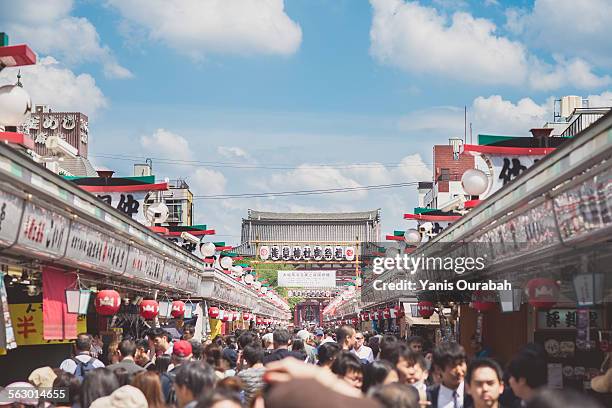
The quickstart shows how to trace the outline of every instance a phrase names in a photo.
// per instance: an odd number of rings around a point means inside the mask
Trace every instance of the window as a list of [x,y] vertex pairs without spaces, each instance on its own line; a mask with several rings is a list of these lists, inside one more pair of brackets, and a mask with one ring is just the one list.
[[450,169],[446,168],[441,168],[440,170],[440,174],[438,180],[439,181],[449,181],[450,179]]

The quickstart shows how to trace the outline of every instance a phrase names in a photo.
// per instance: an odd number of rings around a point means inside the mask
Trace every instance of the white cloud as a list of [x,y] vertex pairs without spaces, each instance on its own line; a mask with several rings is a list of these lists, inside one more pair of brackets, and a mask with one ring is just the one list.
[[105,76],[112,78],[123,79],[132,77],[132,73],[127,68],[120,66],[109,47],[102,44],[98,32],[92,23],[86,18],[70,16],[74,2],[66,0],[49,0],[42,2],[31,0],[14,1],[10,0],[0,0],[0,7],[3,11],[0,17],[0,21],[16,42],[26,42],[38,53],[55,55],[65,63],[71,65],[75,65],[87,62],[96,62],[102,65]]
[[[531,128],[540,127],[553,119],[553,102],[556,97],[550,96],[544,102],[540,104],[530,98],[522,98],[515,103],[504,99],[499,95],[492,95],[487,97],[480,96],[474,99],[472,103],[468,108],[468,121],[473,123],[473,135],[487,134],[529,136]],[[458,107],[441,107],[427,111],[418,111],[409,113],[399,120],[398,126],[402,130],[408,132],[426,132],[450,137],[455,136],[463,137],[463,123],[464,118],[463,109]],[[607,107],[612,106],[612,91],[605,91],[600,94],[588,95],[589,106],[596,107]],[[425,123],[430,127],[424,128]]]
[[[591,71],[591,66],[582,59],[565,60],[558,57],[555,67],[542,62],[521,43],[496,34],[496,25],[490,20],[475,17],[465,12],[455,12],[450,19],[433,8],[422,6],[417,2],[406,2],[402,0],[370,0],[374,13],[370,34],[371,43],[370,50],[373,57],[381,63],[396,66],[409,72],[439,75],[467,82],[492,85],[528,85],[537,90],[555,89],[568,84],[585,90],[610,83],[610,76],[599,77]],[[511,25],[518,26],[519,18],[513,18]]]
[[250,157],[249,153],[243,149],[239,147],[233,146],[230,147],[226,146],[219,146],[217,149],[218,154],[224,157],[234,159],[249,159]]
[[216,195],[225,193],[225,191],[227,180],[221,172],[213,170],[204,167],[200,167],[195,170],[195,172],[189,176],[187,180],[194,195]]
[[141,136],[141,143],[143,147],[150,152],[158,153],[160,157],[181,160],[190,160],[192,157],[192,152],[187,141],[184,137],[163,129],[158,129],[150,136]]
[[300,46],[302,35],[301,27],[285,13],[283,0],[244,0],[239,2],[224,0],[108,0],[109,4],[115,7],[126,20],[146,28],[152,41],[163,42],[185,54],[195,58],[200,58],[209,52],[237,54],[268,54],[289,55],[295,53]]
[[507,22],[506,27],[515,33],[522,36],[529,44],[554,53],[562,52],[571,57],[580,57],[602,67],[612,67],[612,44],[609,40],[612,36],[612,3],[608,0],[536,0],[532,10],[510,9],[506,12]]
[[[108,105],[106,98],[96,84],[94,78],[87,74],[76,75],[70,70],[62,66],[52,57],[45,57],[38,60],[36,65],[20,67],[23,85],[30,95],[34,104],[49,104],[54,111],[75,111],[82,112],[90,117],[95,116],[98,111]],[[0,73],[0,80],[3,84],[16,82],[16,70],[5,70]]]

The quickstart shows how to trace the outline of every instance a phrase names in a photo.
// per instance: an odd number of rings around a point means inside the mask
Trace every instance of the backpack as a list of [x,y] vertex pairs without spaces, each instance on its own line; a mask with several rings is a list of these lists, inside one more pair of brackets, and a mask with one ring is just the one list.
[[173,384],[174,385],[176,374],[172,372],[162,372],[160,375],[160,379],[162,387],[162,392],[167,404],[172,405],[176,402],[176,396]]
[[76,363],[76,368],[74,374],[78,379],[82,382],[86,375],[91,371],[95,369],[94,363],[96,360],[96,358],[92,357],[86,362],[83,362],[75,357],[75,358],[71,359]]

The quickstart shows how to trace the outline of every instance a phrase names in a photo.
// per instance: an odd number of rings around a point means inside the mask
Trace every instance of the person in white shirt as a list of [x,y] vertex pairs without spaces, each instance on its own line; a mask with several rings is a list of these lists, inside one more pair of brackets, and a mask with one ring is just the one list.
[[364,340],[365,340],[363,332],[357,332],[355,336],[355,343],[353,348],[351,351],[363,362],[371,363],[374,359],[372,349],[369,347],[364,345]]
[[471,406],[472,398],[464,393],[464,379],[467,368],[467,356],[463,347],[457,343],[443,343],[434,348],[433,359],[433,367],[442,382],[431,387],[427,391],[428,399],[431,403],[431,408],[462,408]]
[[75,357],[64,360],[61,364],[59,368],[66,372],[74,375],[79,363],[80,364],[88,364],[92,358],[91,365],[95,368],[105,367],[105,364],[90,355],[90,353],[92,342],[92,337],[88,334],[83,333],[78,335],[75,344],[76,353]]

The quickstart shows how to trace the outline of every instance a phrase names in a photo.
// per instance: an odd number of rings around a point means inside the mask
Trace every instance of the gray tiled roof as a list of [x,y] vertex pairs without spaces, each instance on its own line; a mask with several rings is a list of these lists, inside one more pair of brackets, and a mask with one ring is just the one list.
[[270,212],[258,211],[249,209],[248,218],[245,220],[278,221],[353,221],[378,220],[380,215],[379,210],[374,210],[359,212],[323,213],[288,213]]

